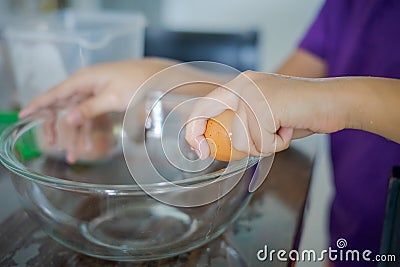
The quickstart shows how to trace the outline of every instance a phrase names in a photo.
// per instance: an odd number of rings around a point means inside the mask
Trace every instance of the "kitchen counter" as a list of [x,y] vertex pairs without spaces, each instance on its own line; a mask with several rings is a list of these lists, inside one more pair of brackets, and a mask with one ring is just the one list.
[[289,251],[298,247],[301,234],[304,210],[311,178],[312,166],[312,158],[294,148],[277,154],[271,170],[267,178],[259,189],[255,193],[250,203],[241,215],[228,229],[223,235],[204,246],[187,253],[168,259],[150,262],[138,263],[116,262],[102,260],[83,255],[63,247],[40,230],[39,226],[28,217],[19,204],[6,171],[0,166],[0,199],[1,203],[0,220],[0,266],[225,266],[290,266],[291,262],[279,262],[276,258],[272,262],[267,260],[262,262],[257,259],[257,252],[267,245],[269,251],[283,249]]

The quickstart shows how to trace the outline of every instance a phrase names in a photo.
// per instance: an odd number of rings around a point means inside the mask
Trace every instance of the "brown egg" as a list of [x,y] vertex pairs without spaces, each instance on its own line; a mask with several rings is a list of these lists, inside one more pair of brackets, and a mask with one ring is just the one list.
[[218,160],[223,161],[239,160],[247,156],[247,154],[237,150],[232,147],[231,136],[232,123],[235,113],[231,110],[227,110],[215,117],[208,119],[204,135],[209,145],[210,149],[210,156]]

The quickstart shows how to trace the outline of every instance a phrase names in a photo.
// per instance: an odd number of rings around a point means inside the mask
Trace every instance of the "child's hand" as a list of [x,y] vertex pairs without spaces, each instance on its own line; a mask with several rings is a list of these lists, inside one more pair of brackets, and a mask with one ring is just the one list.
[[87,162],[100,160],[111,156],[116,152],[120,145],[120,138],[114,133],[113,128],[117,120],[121,119],[114,117],[118,114],[104,114],[85,122],[81,127],[73,128],[67,124],[62,115],[46,119],[43,127],[38,128],[37,137],[38,144],[40,148],[45,154],[54,158],[66,159],[68,163],[73,163],[78,160]]
[[19,116],[22,118],[26,117],[42,109],[63,106],[71,106],[71,103],[75,102],[79,103],[66,114],[66,121],[71,125],[80,125],[84,122],[97,116],[112,111],[124,111],[127,106],[132,95],[139,86],[149,77],[155,73],[173,64],[167,60],[155,59],[144,59],[135,61],[127,61],[98,65],[81,70],[60,84],[34,99],[31,103],[20,112]]
[[46,123],[43,134],[46,140],[42,140],[43,149],[51,154],[54,147],[66,151],[66,160],[71,163],[77,160],[104,156],[101,152],[108,153],[110,138],[104,130],[100,131],[98,125],[103,125],[106,120],[103,114],[110,112],[124,111],[128,104],[133,93],[146,79],[155,73],[173,64],[172,61],[157,59],[142,59],[142,60],[111,63],[89,67],[78,72],[60,84],[34,99],[31,103],[20,112],[19,117],[23,118],[42,110],[65,109],[66,113],[62,118],[55,116]]
[[288,148],[292,139],[306,136],[315,133],[326,133],[336,131],[343,128],[345,120],[335,111],[338,116],[334,116],[330,103],[332,101],[322,88],[328,81],[306,79],[247,71],[228,83],[214,90],[196,104],[190,117],[191,122],[186,127],[186,140],[198,153],[202,159],[207,158],[211,152],[204,136],[207,118],[213,117],[228,109],[234,110],[236,114],[232,124],[232,144],[235,149],[249,154],[253,156],[265,156]]

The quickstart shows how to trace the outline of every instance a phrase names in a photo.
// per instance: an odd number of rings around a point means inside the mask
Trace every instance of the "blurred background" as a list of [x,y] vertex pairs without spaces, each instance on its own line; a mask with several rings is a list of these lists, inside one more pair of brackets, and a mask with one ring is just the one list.
[[[11,22],[39,14],[46,13],[65,8],[72,8],[76,10],[96,11],[103,10],[129,11],[142,13],[145,17],[147,22],[146,48],[145,55],[168,56],[181,60],[213,60],[228,64],[241,70],[250,69],[272,72],[276,69],[295,47],[310,24],[323,1],[319,0],[300,1],[292,0],[265,0],[231,1],[227,0],[213,1],[209,0],[199,1],[161,0],[119,0],[115,1],[99,0],[0,0],[0,30]],[[5,88],[12,88],[9,74],[1,79]],[[1,69],[5,68],[6,60],[4,55],[0,57]],[[8,101],[4,101],[0,106],[7,106]]]
[[[311,23],[322,4],[323,0],[300,1],[296,0],[252,0],[244,1],[234,0],[204,1],[158,0],[0,0],[0,110],[17,109],[21,104],[16,93],[15,73],[13,73],[9,56],[7,52],[2,31],[7,25],[24,20],[28,17],[70,7],[75,10],[96,11],[106,10],[110,11],[137,12],[143,14],[146,20],[146,30],[143,55],[150,56],[165,56],[185,61],[196,60],[209,60],[222,62],[242,70],[249,69],[272,72],[284,61],[295,47]],[[314,175],[310,193],[304,233],[300,246],[305,249],[323,249],[327,243],[327,216],[332,193],[331,176],[327,145],[325,136],[315,136],[293,144],[310,153],[317,153]],[[323,266],[320,262],[314,266]]]

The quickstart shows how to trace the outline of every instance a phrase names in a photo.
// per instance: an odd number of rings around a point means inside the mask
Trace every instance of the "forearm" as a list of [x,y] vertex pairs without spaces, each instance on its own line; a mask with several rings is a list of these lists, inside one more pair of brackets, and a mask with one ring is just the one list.
[[365,77],[350,77],[348,78],[341,78],[327,79],[327,82],[334,82],[334,87],[331,97],[336,103],[334,104],[336,112],[339,116],[343,116],[345,128],[350,128],[363,130],[378,134],[394,141],[400,143],[400,80],[383,78]]
[[273,75],[262,73],[249,73],[251,77],[262,90],[275,118],[276,129],[285,128],[295,129],[294,138],[301,137],[311,133],[332,133],[347,128],[363,130],[383,136],[396,142],[400,143],[400,80],[394,79],[371,77],[347,77],[312,79]]
[[142,69],[139,75],[135,74],[137,78],[138,86],[151,77],[156,74],[158,75],[151,82],[152,87],[156,87],[162,90],[167,91],[173,89],[174,93],[177,93],[202,96],[205,95],[217,87],[218,84],[224,84],[234,77],[232,75],[224,76],[226,75],[217,74],[207,70],[205,64],[201,70],[196,64],[190,63],[184,63],[173,60],[161,58],[144,58],[141,60],[131,62],[136,66],[131,69]]
[[326,76],[326,63],[320,58],[305,50],[301,49],[297,49],[293,54],[289,56],[287,60],[276,70],[276,73],[279,74],[291,76],[311,78],[320,78]]

